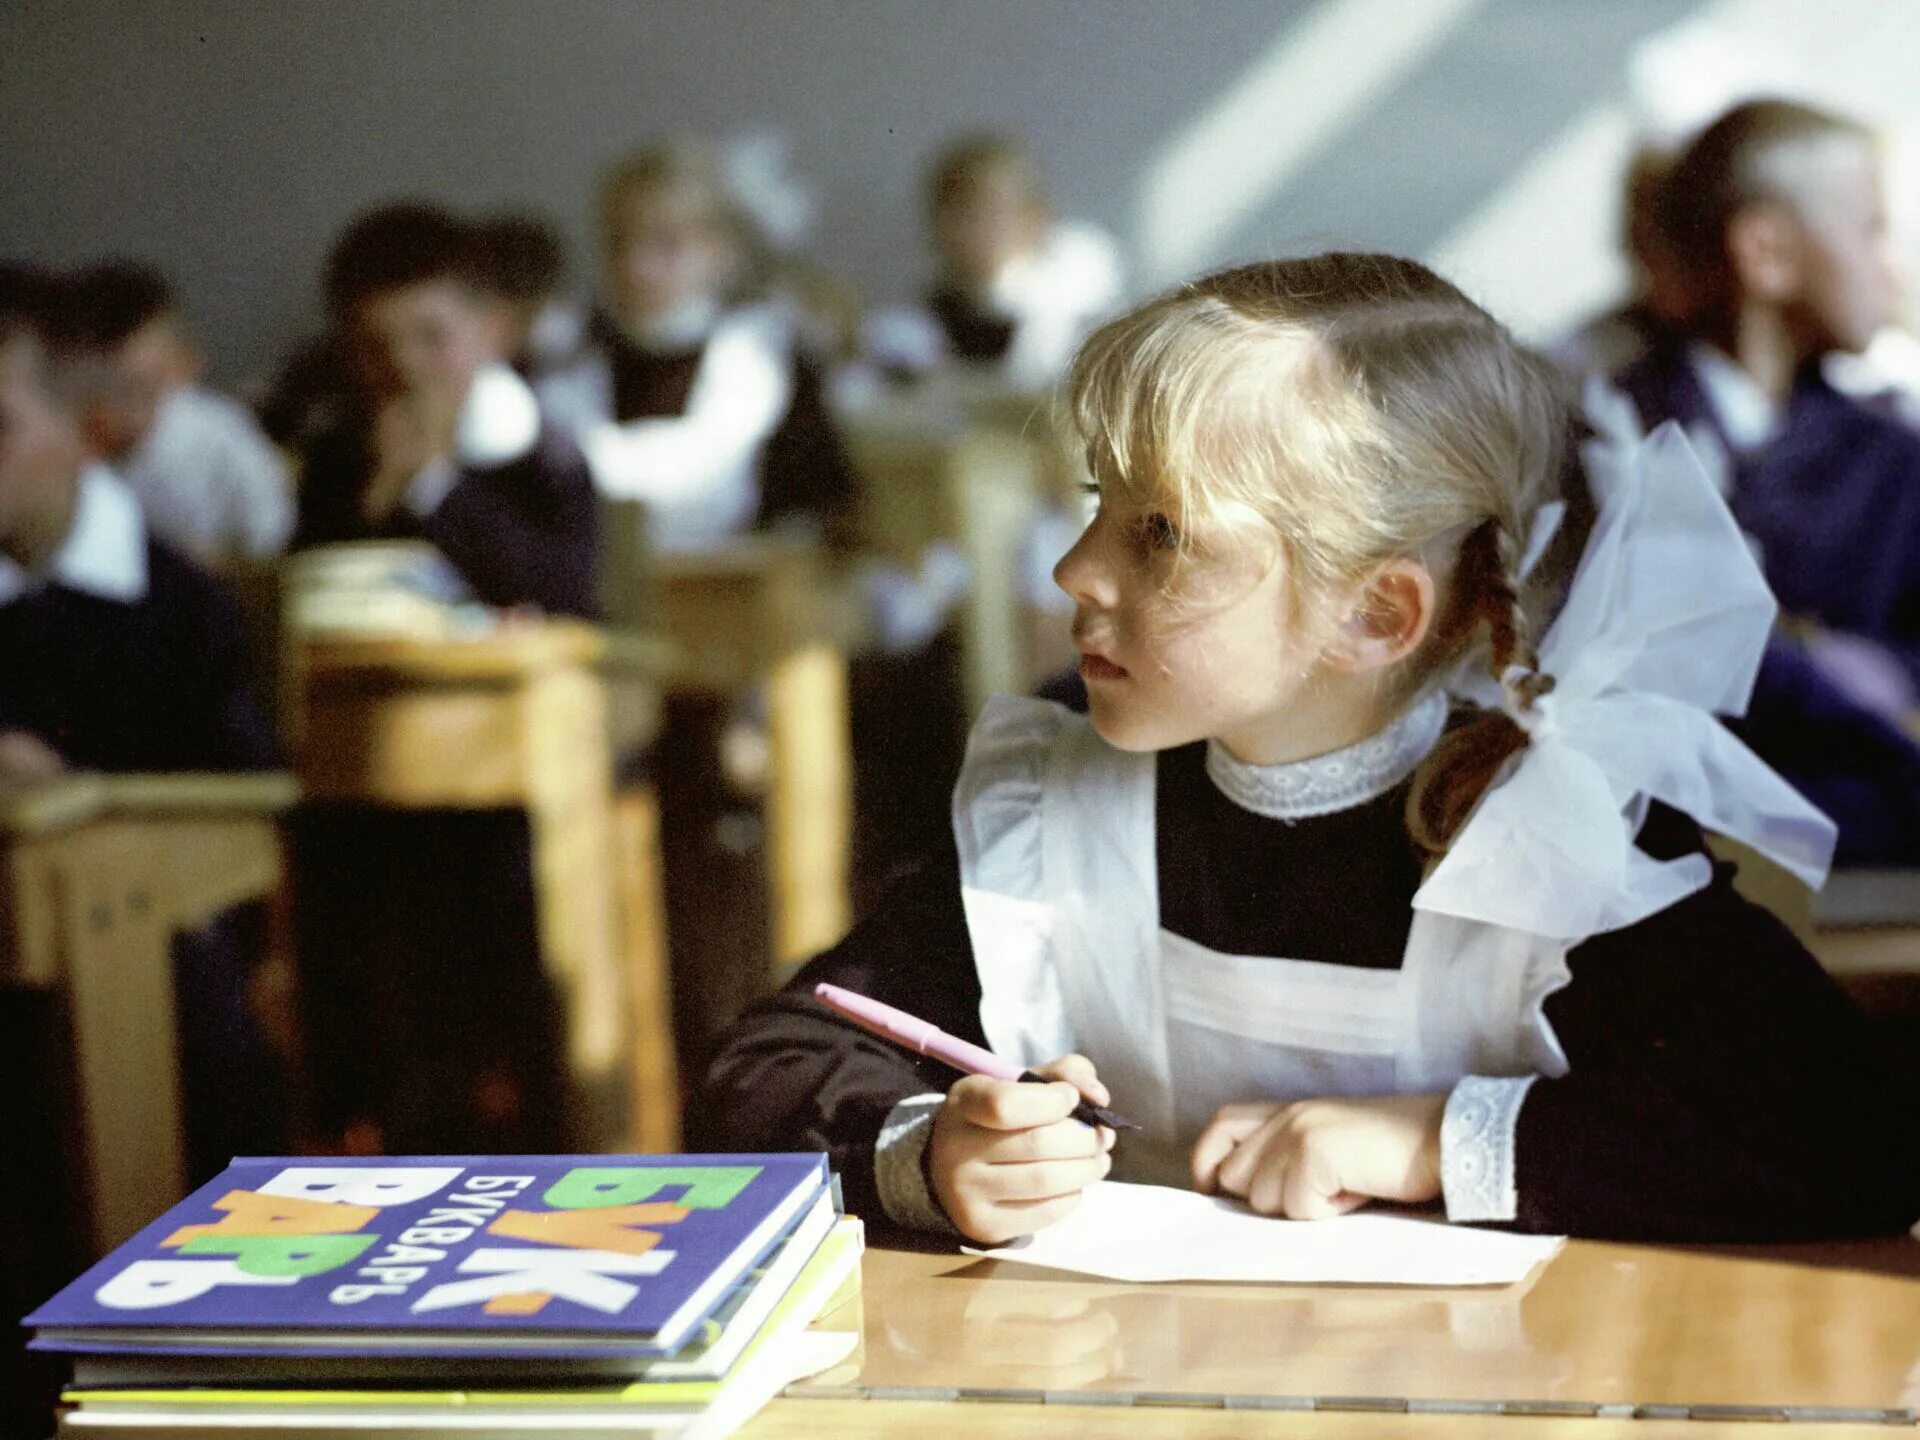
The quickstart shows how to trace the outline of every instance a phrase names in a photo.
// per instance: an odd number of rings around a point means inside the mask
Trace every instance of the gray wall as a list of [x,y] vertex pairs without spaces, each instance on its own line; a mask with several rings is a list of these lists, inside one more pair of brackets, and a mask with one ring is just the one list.
[[[928,153],[956,128],[989,125],[1026,133],[1044,153],[1062,211],[1100,221],[1129,243],[1137,236],[1141,178],[1172,137],[1193,124],[1249,67],[1326,8],[1261,0],[319,0],[48,0],[0,0],[0,252],[69,261],[109,251],[147,256],[178,279],[229,383],[256,378],[313,319],[313,277],[329,237],[356,208],[404,193],[475,206],[531,202],[556,214],[578,235],[592,176],[608,154],[661,133],[782,126],[822,203],[814,254],[874,297],[908,291],[922,267],[916,176]],[[1233,225],[1201,247],[1205,261],[1334,242],[1425,252],[1482,203],[1538,142],[1616,88],[1628,46],[1693,7],[1679,0],[1470,0],[1448,33]]]

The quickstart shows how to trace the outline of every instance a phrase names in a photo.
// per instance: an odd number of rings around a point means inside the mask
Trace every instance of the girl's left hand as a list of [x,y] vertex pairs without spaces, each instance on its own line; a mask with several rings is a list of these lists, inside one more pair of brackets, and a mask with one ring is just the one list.
[[1440,1196],[1440,1130],[1446,1094],[1325,1100],[1290,1103],[1246,1102],[1224,1106],[1200,1135],[1190,1159],[1196,1188],[1203,1193],[1222,1192],[1244,1198],[1256,1212],[1296,1219],[1327,1218],[1352,1212],[1372,1199],[1421,1204]]

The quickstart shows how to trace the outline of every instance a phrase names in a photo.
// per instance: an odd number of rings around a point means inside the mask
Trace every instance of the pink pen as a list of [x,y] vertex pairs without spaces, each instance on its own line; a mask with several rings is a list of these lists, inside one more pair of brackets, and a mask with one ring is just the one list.
[[[864,1028],[908,1050],[931,1057],[959,1071],[1007,1081],[1031,1083],[1052,1083],[1048,1078],[1014,1064],[981,1047],[951,1035],[903,1011],[841,987],[823,983],[815,985],[814,996],[831,1009]],[[1084,1100],[1072,1111],[1072,1117],[1086,1124],[1122,1130],[1138,1129],[1137,1125],[1105,1107]]]

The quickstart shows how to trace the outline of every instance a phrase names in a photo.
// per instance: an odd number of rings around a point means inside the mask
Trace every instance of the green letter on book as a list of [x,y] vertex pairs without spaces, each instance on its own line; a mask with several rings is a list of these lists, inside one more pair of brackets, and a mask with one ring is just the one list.
[[544,1193],[544,1203],[556,1209],[576,1209],[635,1204],[647,1201],[666,1188],[684,1186],[686,1192],[672,1201],[685,1208],[714,1209],[726,1207],[760,1171],[760,1166],[693,1166],[689,1167],[586,1167],[573,1169]]
[[285,1235],[255,1236],[209,1233],[198,1236],[179,1248],[183,1254],[233,1256],[244,1273],[265,1277],[300,1277],[323,1273],[354,1260],[377,1242],[379,1236],[354,1234],[297,1236]]

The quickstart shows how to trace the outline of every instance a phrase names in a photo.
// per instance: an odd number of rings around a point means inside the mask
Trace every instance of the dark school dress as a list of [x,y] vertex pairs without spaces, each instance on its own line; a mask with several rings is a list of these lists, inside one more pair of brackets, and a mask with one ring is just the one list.
[[[1862,1020],[1783,925],[1735,895],[1723,865],[1708,888],[1629,928],[1593,938],[1569,952],[1572,982],[1544,1005],[1571,1069],[1528,1090],[1515,1130],[1516,1228],[1599,1238],[1752,1241],[1894,1233],[1920,1217],[1920,1153],[1904,1141],[1920,1122],[1913,1082],[1882,1054]],[[854,1028],[811,999],[812,985],[827,980],[898,1006],[979,1044],[981,988],[962,905],[956,854],[949,848],[899,884],[889,899],[841,944],[809,964],[786,990],[750,1010],[731,1030],[688,1116],[688,1144],[718,1150],[826,1148],[843,1180],[850,1210],[883,1220],[874,1168],[875,1137],[897,1101],[951,1086],[955,1074]],[[1289,822],[1244,811],[1212,785],[1198,744],[1161,754],[1155,778],[1156,865],[1164,928],[1223,954],[1285,956],[1374,969],[1400,966],[1421,871],[1404,826],[1405,785],[1350,809]],[[1656,806],[1638,840],[1657,859],[1698,849],[1699,834],[1685,819]]]

